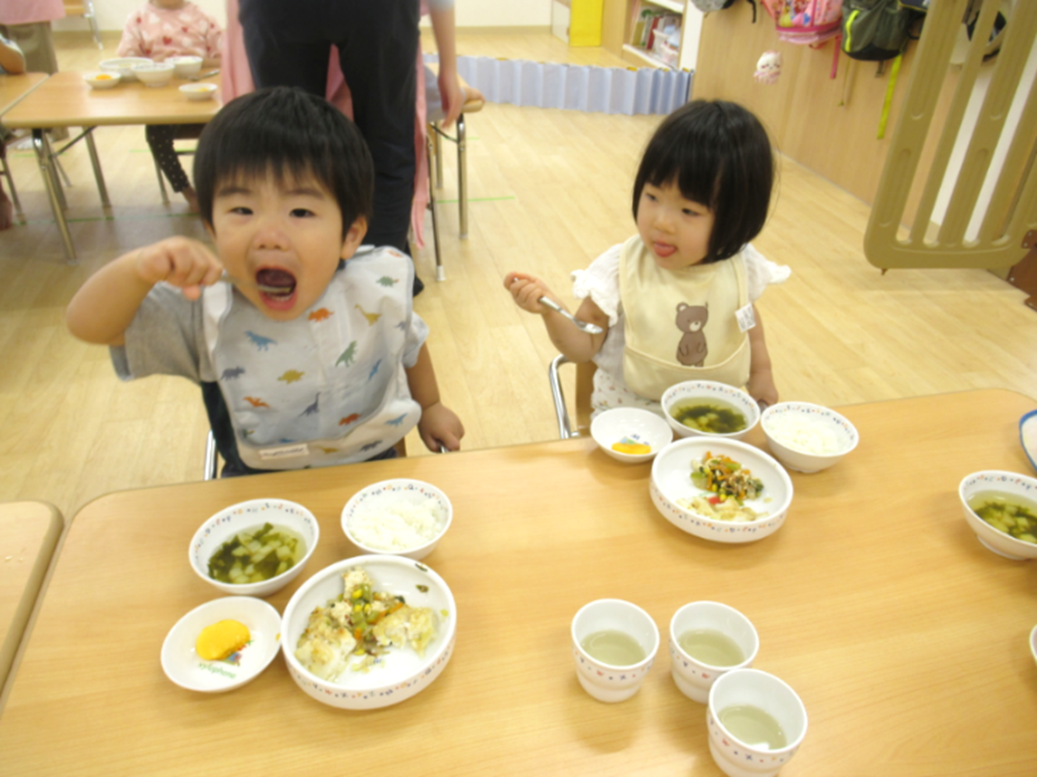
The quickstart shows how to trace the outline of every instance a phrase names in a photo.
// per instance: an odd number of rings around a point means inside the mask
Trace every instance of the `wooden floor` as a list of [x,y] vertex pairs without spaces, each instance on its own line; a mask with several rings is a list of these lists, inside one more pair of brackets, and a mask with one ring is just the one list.
[[[68,193],[71,227],[81,257],[78,266],[66,265],[32,153],[11,149],[10,160],[29,223],[0,234],[0,501],[44,498],[70,516],[86,502],[108,491],[200,479],[206,424],[197,387],[176,378],[153,378],[125,385],[116,379],[105,349],[75,342],[63,325],[64,308],[77,287],[100,266],[126,250],[177,233],[204,238],[202,227],[181,202],[163,206],[141,127],[98,129],[97,140],[113,205],[107,214],[100,206],[85,147],[73,147],[64,165],[74,184]],[[570,294],[569,273],[634,232],[628,198],[639,153],[659,119],[490,105],[469,118],[470,237],[458,240],[454,157],[448,150],[441,216],[447,281],[435,283],[431,245],[416,254],[417,267],[428,286],[414,306],[431,326],[431,349],[445,402],[459,413],[468,429],[463,447],[471,449],[553,439],[557,434],[545,370],[554,352],[538,318],[516,310],[500,281],[512,269],[541,274],[563,295]],[[768,291],[760,303],[781,396],[833,406],[986,387],[1006,387],[1032,396],[1037,353],[1037,318],[1022,302],[1025,294],[985,271],[898,271],[883,276],[865,260],[861,247],[868,207],[795,163],[785,161],[774,214],[756,244],[768,257],[793,268],[791,281]],[[547,34],[489,35],[458,35],[461,53],[606,65],[619,64],[599,50],[570,50]],[[59,58],[62,69],[90,69],[103,56],[85,35],[61,34]],[[425,453],[413,436],[408,442],[411,455]],[[963,464],[963,472],[983,467],[980,461]]]

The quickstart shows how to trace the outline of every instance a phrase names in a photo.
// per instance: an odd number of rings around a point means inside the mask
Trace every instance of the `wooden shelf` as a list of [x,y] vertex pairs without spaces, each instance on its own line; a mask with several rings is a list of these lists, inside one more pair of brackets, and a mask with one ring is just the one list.
[[[622,48],[624,58],[636,65],[645,65],[656,68],[677,70],[676,69],[643,48],[628,44],[624,44]],[[624,55],[631,55],[634,59],[632,60]]]
[[684,15],[684,3],[677,0],[644,0],[645,3],[661,7],[671,11],[675,13]]

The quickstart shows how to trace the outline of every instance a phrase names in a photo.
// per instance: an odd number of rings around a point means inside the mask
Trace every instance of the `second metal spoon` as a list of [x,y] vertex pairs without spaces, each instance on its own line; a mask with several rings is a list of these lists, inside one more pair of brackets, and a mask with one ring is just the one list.
[[604,330],[600,327],[591,323],[585,322],[577,318],[552,300],[545,296],[541,296],[537,302],[560,313],[571,321],[580,330],[592,335],[601,334]]

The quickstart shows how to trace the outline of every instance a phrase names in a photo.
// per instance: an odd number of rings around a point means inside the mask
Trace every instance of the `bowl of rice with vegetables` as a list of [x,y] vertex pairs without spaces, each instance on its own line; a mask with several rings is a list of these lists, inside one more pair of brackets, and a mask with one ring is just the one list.
[[342,528],[349,540],[363,553],[399,555],[414,560],[420,560],[432,552],[448,529],[452,520],[452,506],[449,499],[440,489],[426,482],[410,479],[394,479],[379,482],[364,488],[350,499],[343,509],[341,519]]
[[761,418],[761,424],[772,453],[785,467],[799,472],[814,473],[831,467],[856,448],[859,438],[857,430],[847,419],[834,411],[819,405],[803,402],[782,402],[766,408]]
[[702,437],[690,437],[672,443],[657,455],[653,463],[650,484],[650,495],[655,506],[664,517],[683,531],[708,540],[725,543],[744,543],[759,540],[772,534],[783,525],[793,496],[793,484],[782,465],[766,453],[750,445],[734,440],[719,440]]

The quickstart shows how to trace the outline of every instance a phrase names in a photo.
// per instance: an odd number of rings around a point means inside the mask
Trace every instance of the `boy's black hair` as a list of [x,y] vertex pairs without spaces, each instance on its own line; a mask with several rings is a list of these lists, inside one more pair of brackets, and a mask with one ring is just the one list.
[[697,100],[683,106],[669,115],[658,128],[649,142],[637,172],[633,193],[633,213],[636,221],[640,197],[645,185],[661,186],[675,182],[683,197],[706,206],[713,212],[715,218],[705,263],[731,258],[760,232],[766,220],[775,173],[775,162],[768,136],[760,121],[745,108],[732,102]]
[[255,91],[229,101],[206,126],[199,141],[194,161],[194,179],[202,218],[211,226],[214,195],[219,185],[237,178],[252,179],[273,176],[278,183],[311,177],[321,184],[337,201],[343,218],[343,237],[359,215],[371,219],[373,203],[374,170],[370,152],[357,126],[324,99],[294,88],[275,87]]

